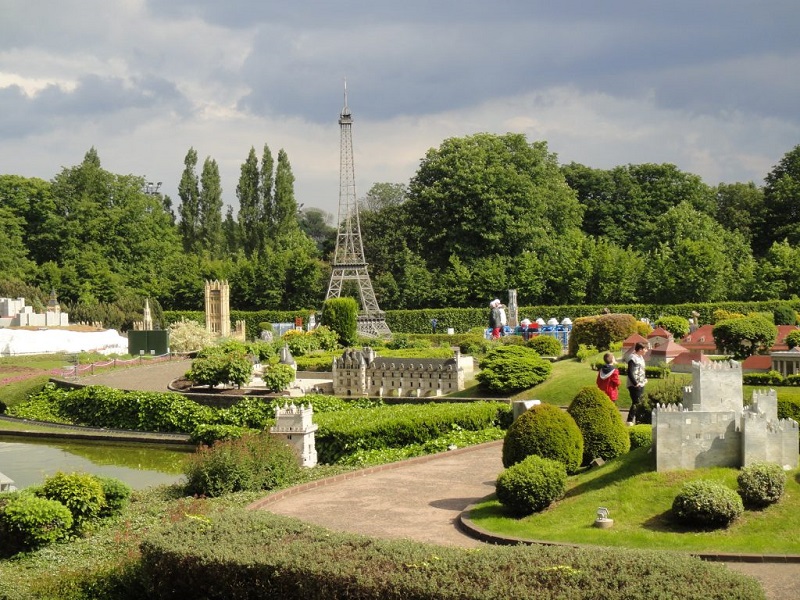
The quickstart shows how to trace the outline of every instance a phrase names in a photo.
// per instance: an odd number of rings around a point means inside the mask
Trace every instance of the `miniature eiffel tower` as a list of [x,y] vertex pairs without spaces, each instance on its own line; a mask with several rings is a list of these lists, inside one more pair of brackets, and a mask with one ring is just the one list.
[[367,337],[390,336],[391,332],[385,321],[385,313],[379,308],[368,272],[363,248],[355,187],[354,167],[352,143],[352,118],[347,103],[347,91],[345,82],[344,105],[339,119],[340,129],[340,188],[338,218],[338,233],[329,286],[326,298],[340,297],[346,282],[353,282],[358,289],[361,307],[358,317],[358,334]]

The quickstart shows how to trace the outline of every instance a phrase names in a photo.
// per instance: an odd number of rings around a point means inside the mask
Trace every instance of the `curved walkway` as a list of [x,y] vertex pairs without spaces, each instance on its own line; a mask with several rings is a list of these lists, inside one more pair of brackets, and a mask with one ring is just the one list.
[[[471,505],[493,493],[496,478],[502,468],[500,441],[358,471],[282,491],[255,502],[250,507],[295,517],[333,529],[380,537],[400,538],[465,547],[477,547],[485,543],[461,531],[462,514]],[[783,557],[782,562],[767,562],[769,558],[754,556],[732,556],[725,563],[728,567],[757,578],[761,583],[769,600],[796,600],[800,594],[800,562],[790,562],[794,557]],[[115,371],[80,379],[84,383],[92,383],[127,389],[162,391],[188,369],[189,361],[182,360]],[[468,514],[463,521],[468,524]]]

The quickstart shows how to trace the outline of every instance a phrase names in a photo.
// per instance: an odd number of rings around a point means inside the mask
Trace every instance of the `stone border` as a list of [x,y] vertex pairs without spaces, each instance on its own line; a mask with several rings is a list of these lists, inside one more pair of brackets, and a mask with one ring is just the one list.
[[64,431],[38,431],[8,430],[0,429],[0,437],[13,437],[91,441],[106,441],[122,443],[143,443],[163,445],[179,445],[191,447],[196,447],[189,440],[189,436],[185,434],[149,432],[86,427],[84,426],[43,422],[27,419],[20,419],[0,414],[0,420],[21,425],[27,424],[63,430]]

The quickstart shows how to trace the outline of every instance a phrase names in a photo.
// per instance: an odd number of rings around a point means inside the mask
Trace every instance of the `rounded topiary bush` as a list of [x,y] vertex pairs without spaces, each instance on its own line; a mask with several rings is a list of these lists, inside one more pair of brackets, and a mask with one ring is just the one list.
[[105,506],[105,497],[102,484],[95,476],[85,473],[68,473],[58,472],[52,476],[46,479],[36,493],[41,497],[57,501],[64,505],[71,512],[74,529],[79,530],[91,521],[99,517]]
[[627,428],[623,422],[619,411],[604,392],[594,386],[586,386],[579,391],[566,411],[572,416],[579,428],[583,437],[583,464],[588,464],[595,458],[610,460],[628,452],[630,448],[630,440]]
[[534,350],[542,356],[558,357],[562,354],[563,348],[561,342],[553,336],[547,335],[538,335],[526,341],[526,346]]
[[489,351],[480,362],[480,371],[476,377],[481,387],[494,392],[509,393],[530,388],[543,382],[549,377],[552,371],[552,366],[550,362],[544,359],[536,352],[523,346],[501,345]]
[[631,450],[642,447],[647,447],[652,445],[652,425],[646,424],[638,424],[631,427],[627,427]]
[[8,555],[24,550],[34,549],[66,538],[73,526],[73,520],[70,510],[58,501],[23,493],[11,499],[0,508],[0,538],[3,542],[2,553]]
[[739,494],[746,505],[757,508],[762,508],[779,501],[784,492],[786,479],[786,475],[780,465],[772,463],[756,463],[742,468],[737,478]]
[[502,505],[515,514],[526,515],[543,510],[553,502],[563,497],[566,486],[567,473],[563,463],[533,455],[501,472],[496,481],[496,491],[498,499]]
[[565,465],[567,473],[574,473],[580,466],[583,454],[583,438],[579,429],[573,418],[558,407],[548,404],[540,404],[533,407],[518,417],[509,428],[504,439],[502,454],[503,465],[507,468],[522,461],[529,456],[536,455],[558,461]]
[[744,507],[741,497],[733,490],[720,483],[704,480],[694,480],[686,483],[673,501],[672,510],[673,517],[679,522],[703,528],[712,528],[727,527],[744,512]]

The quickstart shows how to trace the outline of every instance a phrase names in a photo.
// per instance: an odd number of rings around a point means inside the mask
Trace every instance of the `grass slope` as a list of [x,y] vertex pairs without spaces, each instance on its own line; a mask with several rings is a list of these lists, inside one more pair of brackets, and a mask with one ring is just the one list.
[[[570,478],[565,497],[541,513],[519,519],[509,516],[496,499],[492,498],[478,505],[470,515],[476,525],[491,532],[524,539],[634,548],[672,550],[701,553],[706,552],[734,552],[764,554],[800,554],[800,469],[787,473],[786,491],[780,502],[761,511],[745,511],[744,515],[727,529],[699,532],[673,523],[670,518],[672,502],[684,482],[700,478],[720,482],[735,490],[738,469],[720,468],[655,473],[654,455],[645,448],[640,448],[624,456]],[[606,507],[615,524],[609,529],[594,528],[593,524],[599,507]]]

